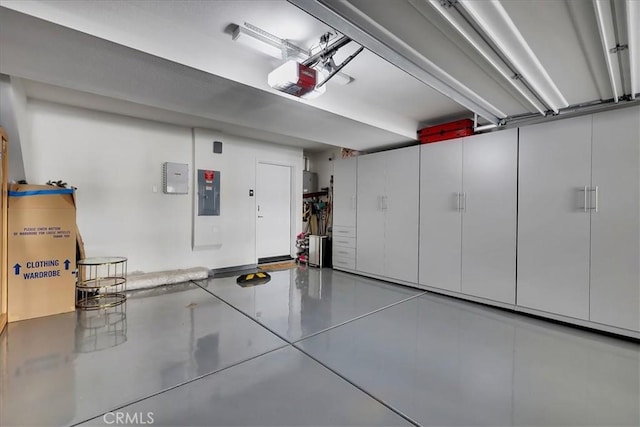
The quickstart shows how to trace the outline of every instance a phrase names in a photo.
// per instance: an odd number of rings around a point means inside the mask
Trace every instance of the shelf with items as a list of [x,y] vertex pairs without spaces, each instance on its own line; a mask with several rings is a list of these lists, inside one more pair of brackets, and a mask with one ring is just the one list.
[[331,192],[328,190],[318,193],[309,193],[319,195],[314,197],[306,198],[303,201],[303,222],[305,223],[304,232],[309,234],[325,236],[327,235],[331,225],[331,214],[333,205]]
[[305,264],[308,262],[309,252],[309,233],[301,233],[297,235],[296,243],[297,253],[296,257],[296,261],[300,264]]
[[304,193],[303,196],[304,199],[311,198],[320,197],[324,197],[328,196],[328,191],[326,190],[322,190],[324,191],[309,193]]

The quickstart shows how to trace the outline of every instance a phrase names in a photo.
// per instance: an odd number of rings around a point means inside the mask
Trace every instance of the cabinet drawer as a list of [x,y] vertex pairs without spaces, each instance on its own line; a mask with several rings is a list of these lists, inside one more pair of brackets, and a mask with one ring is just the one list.
[[333,244],[335,248],[339,247],[344,248],[356,248],[356,239],[351,237],[334,236],[333,239]]
[[356,228],[354,227],[340,226],[334,225],[333,228],[333,236],[334,238],[339,237],[346,237],[355,238],[356,236]]
[[333,258],[333,267],[337,269],[341,268],[339,267],[355,270],[356,263],[355,258],[346,258],[339,256],[334,255]]
[[355,259],[356,255],[356,249],[354,248],[335,246],[333,249],[333,254],[338,257],[353,258]]

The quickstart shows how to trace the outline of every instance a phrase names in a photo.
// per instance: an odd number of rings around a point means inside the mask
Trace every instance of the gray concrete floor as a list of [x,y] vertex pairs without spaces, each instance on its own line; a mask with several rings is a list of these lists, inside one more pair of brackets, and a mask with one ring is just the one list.
[[72,313],[10,324],[0,339],[0,425],[135,425],[332,425],[419,425],[640,426],[640,345],[620,339],[328,269],[301,268],[273,273],[269,284],[242,288],[230,277],[133,292],[125,305],[104,312]]

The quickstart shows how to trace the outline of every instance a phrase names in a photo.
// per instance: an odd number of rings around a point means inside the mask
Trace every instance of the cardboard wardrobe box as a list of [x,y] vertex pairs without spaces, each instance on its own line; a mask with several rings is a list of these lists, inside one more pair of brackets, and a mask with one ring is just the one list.
[[9,186],[8,211],[8,317],[9,322],[68,312],[75,311],[76,254],[76,210],[73,190],[51,186],[13,184]]

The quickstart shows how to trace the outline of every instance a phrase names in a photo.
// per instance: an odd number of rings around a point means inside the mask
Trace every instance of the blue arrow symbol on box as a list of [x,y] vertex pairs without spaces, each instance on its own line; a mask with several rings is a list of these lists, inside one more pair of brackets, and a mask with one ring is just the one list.
[[13,266],[15,274],[15,275],[19,275],[20,273],[20,271],[21,265],[17,263]]
[[70,261],[68,259],[64,261],[65,269],[65,270],[69,270]]

